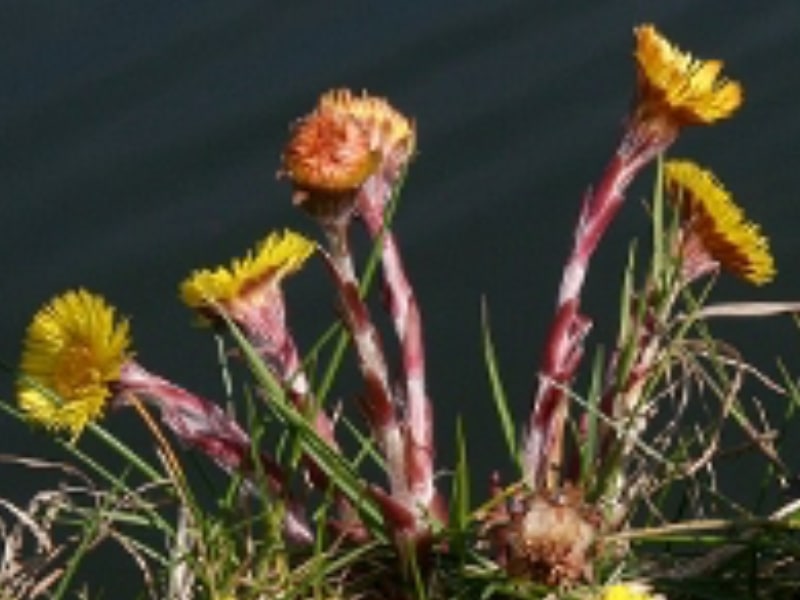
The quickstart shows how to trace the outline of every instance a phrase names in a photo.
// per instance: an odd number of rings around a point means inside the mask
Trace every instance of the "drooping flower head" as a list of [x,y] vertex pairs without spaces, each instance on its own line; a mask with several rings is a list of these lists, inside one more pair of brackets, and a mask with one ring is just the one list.
[[691,54],[682,51],[668,41],[650,23],[635,28],[636,45],[635,56],[637,67],[637,89],[634,112],[631,118],[631,126],[639,135],[665,145],[672,141],[681,127],[688,125],[711,124],[718,120],[729,117],[742,104],[743,94],[741,85],[720,75],[723,65],[723,61],[695,59]]
[[30,420],[51,429],[69,430],[74,438],[78,436],[87,424],[100,417],[111,394],[111,385],[118,380],[122,366],[130,358],[129,347],[130,343],[128,323],[123,319],[118,319],[114,308],[108,305],[101,297],[80,289],[67,292],[55,298],[37,312],[27,330],[21,362],[21,377],[18,383],[18,399],[20,407]]
[[282,233],[274,232],[261,241],[254,250],[241,259],[234,259],[228,267],[222,266],[212,269],[195,270],[180,286],[180,294],[183,302],[205,316],[214,315],[223,309],[226,314],[259,338],[276,339],[282,340],[284,336],[284,302],[280,284],[284,277],[299,270],[315,249],[314,243],[299,234],[288,230]]
[[687,160],[669,160],[665,165],[665,185],[669,199],[680,209],[688,233],[684,245],[693,249],[692,256],[683,258],[692,258],[692,270],[697,271],[698,253],[706,253],[708,257],[741,278],[759,286],[772,280],[776,272],[768,241],[761,233],[759,226],[747,220],[741,208],[736,205],[730,194],[712,173]]

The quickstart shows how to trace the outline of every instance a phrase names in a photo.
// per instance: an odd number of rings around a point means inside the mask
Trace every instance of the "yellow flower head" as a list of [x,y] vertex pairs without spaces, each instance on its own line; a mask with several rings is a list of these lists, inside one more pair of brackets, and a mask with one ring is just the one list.
[[710,123],[729,116],[741,105],[743,94],[740,83],[719,77],[724,63],[718,60],[699,60],[673,46],[651,25],[647,24],[635,28],[636,44],[635,58],[637,62],[638,96],[637,108],[640,119],[657,118],[665,120],[673,126]]
[[110,385],[118,380],[121,367],[129,358],[129,330],[127,320],[117,320],[114,309],[100,297],[83,290],[67,292],[55,298],[35,315],[27,330],[21,362],[21,377],[18,383],[18,399],[20,407],[30,420],[52,429],[68,429],[76,438],[88,423],[100,417],[111,394]]
[[747,221],[742,211],[733,201],[727,191],[711,172],[703,169],[691,161],[681,160],[671,160],[665,164],[665,185],[670,199],[679,207],[691,233],[695,235],[706,252],[721,265],[747,281],[759,285],[769,282],[774,278],[776,272],[768,241],[760,232],[758,225]]
[[213,311],[216,304],[229,307],[244,299],[252,291],[266,286],[277,286],[283,277],[300,269],[315,248],[314,243],[298,234],[288,230],[282,233],[274,232],[259,243],[254,252],[250,252],[242,259],[234,259],[229,267],[218,267],[212,270],[204,269],[195,271],[180,285],[180,292],[183,302],[189,306],[202,312]]
[[649,587],[640,583],[632,582],[627,582],[610,585],[605,587],[598,598],[598,600],[663,600],[664,596],[650,593]]

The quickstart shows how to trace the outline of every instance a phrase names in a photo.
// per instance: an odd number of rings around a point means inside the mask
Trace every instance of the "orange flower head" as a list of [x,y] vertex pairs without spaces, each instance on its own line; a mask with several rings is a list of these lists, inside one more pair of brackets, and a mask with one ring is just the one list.
[[345,89],[336,89],[323,94],[313,112],[299,121],[284,152],[282,173],[291,180],[295,188],[294,201],[318,218],[338,220],[341,216],[348,217],[355,202],[356,193],[372,175],[378,175],[387,183],[393,183],[409,161],[415,149],[416,137],[413,123],[389,105],[386,100],[364,94],[356,95]]
[[377,168],[379,157],[371,146],[369,136],[360,123],[352,117],[320,104],[311,114],[300,120],[294,129],[283,156],[283,172],[292,182],[296,190],[295,203],[302,204],[312,196],[331,196],[352,195]]
[[721,60],[699,60],[680,50],[663,37],[651,24],[635,27],[638,92],[635,120],[660,122],[664,126],[674,129],[685,125],[708,124],[730,116],[742,104],[743,92],[740,84],[720,76],[723,65]]
[[745,280],[759,286],[772,280],[776,273],[773,257],[769,249],[768,240],[761,234],[759,226],[746,220],[743,211],[734,202],[728,192],[712,173],[687,160],[670,160],[665,165],[665,186],[669,198],[681,211],[690,242],[698,243],[707,254],[725,268]]
[[413,123],[390,105],[385,99],[368,95],[363,92],[359,97],[346,89],[337,89],[324,94],[320,100],[320,107],[352,118],[362,126],[369,138],[370,147],[379,154],[384,168],[397,169],[405,166],[415,151],[416,143],[416,133]]

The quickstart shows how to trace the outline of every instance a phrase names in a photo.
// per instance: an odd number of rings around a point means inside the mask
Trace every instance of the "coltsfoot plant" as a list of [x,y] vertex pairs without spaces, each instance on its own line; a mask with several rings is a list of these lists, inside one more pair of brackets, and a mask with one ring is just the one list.
[[[777,273],[767,239],[711,171],[691,160],[664,157],[687,127],[712,125],[733,115],[743,102],[742,86],[722,76],[722,61],[697,59],[671,44],[651,24],[635,28],[636,87],[621,138],[604,173],[583,197],[530,401],[521,404],[505,396],[485,310],[482,326],[487,373],[509,457],[495,468],[518,474],[506,481],[485,473],[487,498],[474,504],[469,432],[457,426],[456,465],[436,464],[435,401],[428,394],[423,319],[391,220],[417,144],[415,124],[384,99],[343,89],[325,92],[311,112],[292,125],[278,174],[291,185],[293,202],[319,226],[319,240],[290,230],[274,230],[231,264],[193,271],[180,284],[180,299],[224,346],[225,372],[237,374],[225,404],[198,396],[154,371],[134,351],[128,321],[102,296],[79,287],[55,296],[34,315],[24,341],[15,403],[3,404],[6,413],[45,430],[75,458],[71,465],[4,456],[23,468],[56,471],[62,483],[55,490],[44,489],[24,508],[2,500],[0,599],[90,597],[93,590],[81,582],[81,562],[109,542],[116,542],[140,568],[142,587],[130,597],[182,599],[441,599],[558,598],[621,600],[691,597],[789,597],[800,590],[798,508],[782,449],[799,397],[794,379],[781,363],[779,377],[770,377],[712,332],[711,319],[773,316],[796,312],[800,305],[784,302],[710,304],[710,292],[717,279],[731,275],[756,286],[770,282]],[[655,165],[655,186],[647,207],[652,226],[645,258],[634,244],[622,280],[616,337],[587,362],[586,343],[592,322],[580,301],[593,256],[623,205],[631,184],[650,165]],[[284,288],[309,260],[323,261],[339,313],[313,348],[300,349],[293,333]],[[744,505],[716,474],[732,452],[752,454],[764,464],[763,493],[781,499],[772,509]],[[111,411],[134,412],[151,435],[154,449],[131,448],[100,422]],[[354,359],[363,383],[339,409],[331,403],[330,388],[349,359]],[[369,302],[374,277],[381,276],[389,326],[378,327]],[[349,243],[352,228],[363,227],[374,243],[371,256],[356,256]],[[216,473],[211,485],[184,466],[190,454],[205,456]],[[83,450],[87,434],[106,449],[103,455]],[[385,352],[385,331],[393,335],[399,352]],[[776,405],[783,407],[779,425],[767,422]],[[768,393],[773,410],[763,411],[758,393]],[[124,459],[125,469],[109,467],[108,456]]]

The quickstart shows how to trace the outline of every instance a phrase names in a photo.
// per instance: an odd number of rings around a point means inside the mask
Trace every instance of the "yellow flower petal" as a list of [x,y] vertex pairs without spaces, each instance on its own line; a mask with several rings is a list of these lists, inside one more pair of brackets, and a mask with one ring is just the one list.
[[689,228],[697,237],[708,254],[726,268],[738,276],[758,286],[771,281],[776,274],[773,257],[770,252],[768,240],[760,232],[758,225],[747,221],[741,208],[736,205],[727,191],[711,172],[703,169],[691,161],[681,160],[669,160],[665,165],[665,185],[670,199],[680,208]]
[[283,277],[300,269],[315,248],[314,243],[299,234],[289,231],[272,233],[258,244],[254,252],[249,252],[243,259],[234,259],[228,268],[221,266],[212,270],[202,269],[194,271],[180,286],[180,294],[183,302],[192,308],[202,310],[213,309],[214,304],[225,305],[241,298],[254,288],[266,284],[278,285]]
[[626,582],[606,586],[597,600],[663,600],[663,596],[655,594],[651,594],[648,586],[635,582]]
[[636,44],[635,56],[638,69],[638,109],[640,116],[665,118],[677,125],[708,124],[731,115],[742,103],[743,95],[741,85],[737,82],[720,77],[723,64],[720,60],[699,60],[673,46],[650,24],[635,28]]
[[86,425],[100,417],[111,394],[110,385],[118,379],[121,367],[129,357],[128,349],[130,342],[127,320],[118,321],[114,309],[100,297],[83,290],[67,292],[55,298],[35,315],[27,331],[21,362],[21,377],[18,384],[18,401],[22,410],[31,421],[39,423],[48,428],[70,430],[73,436],[78,436]]

